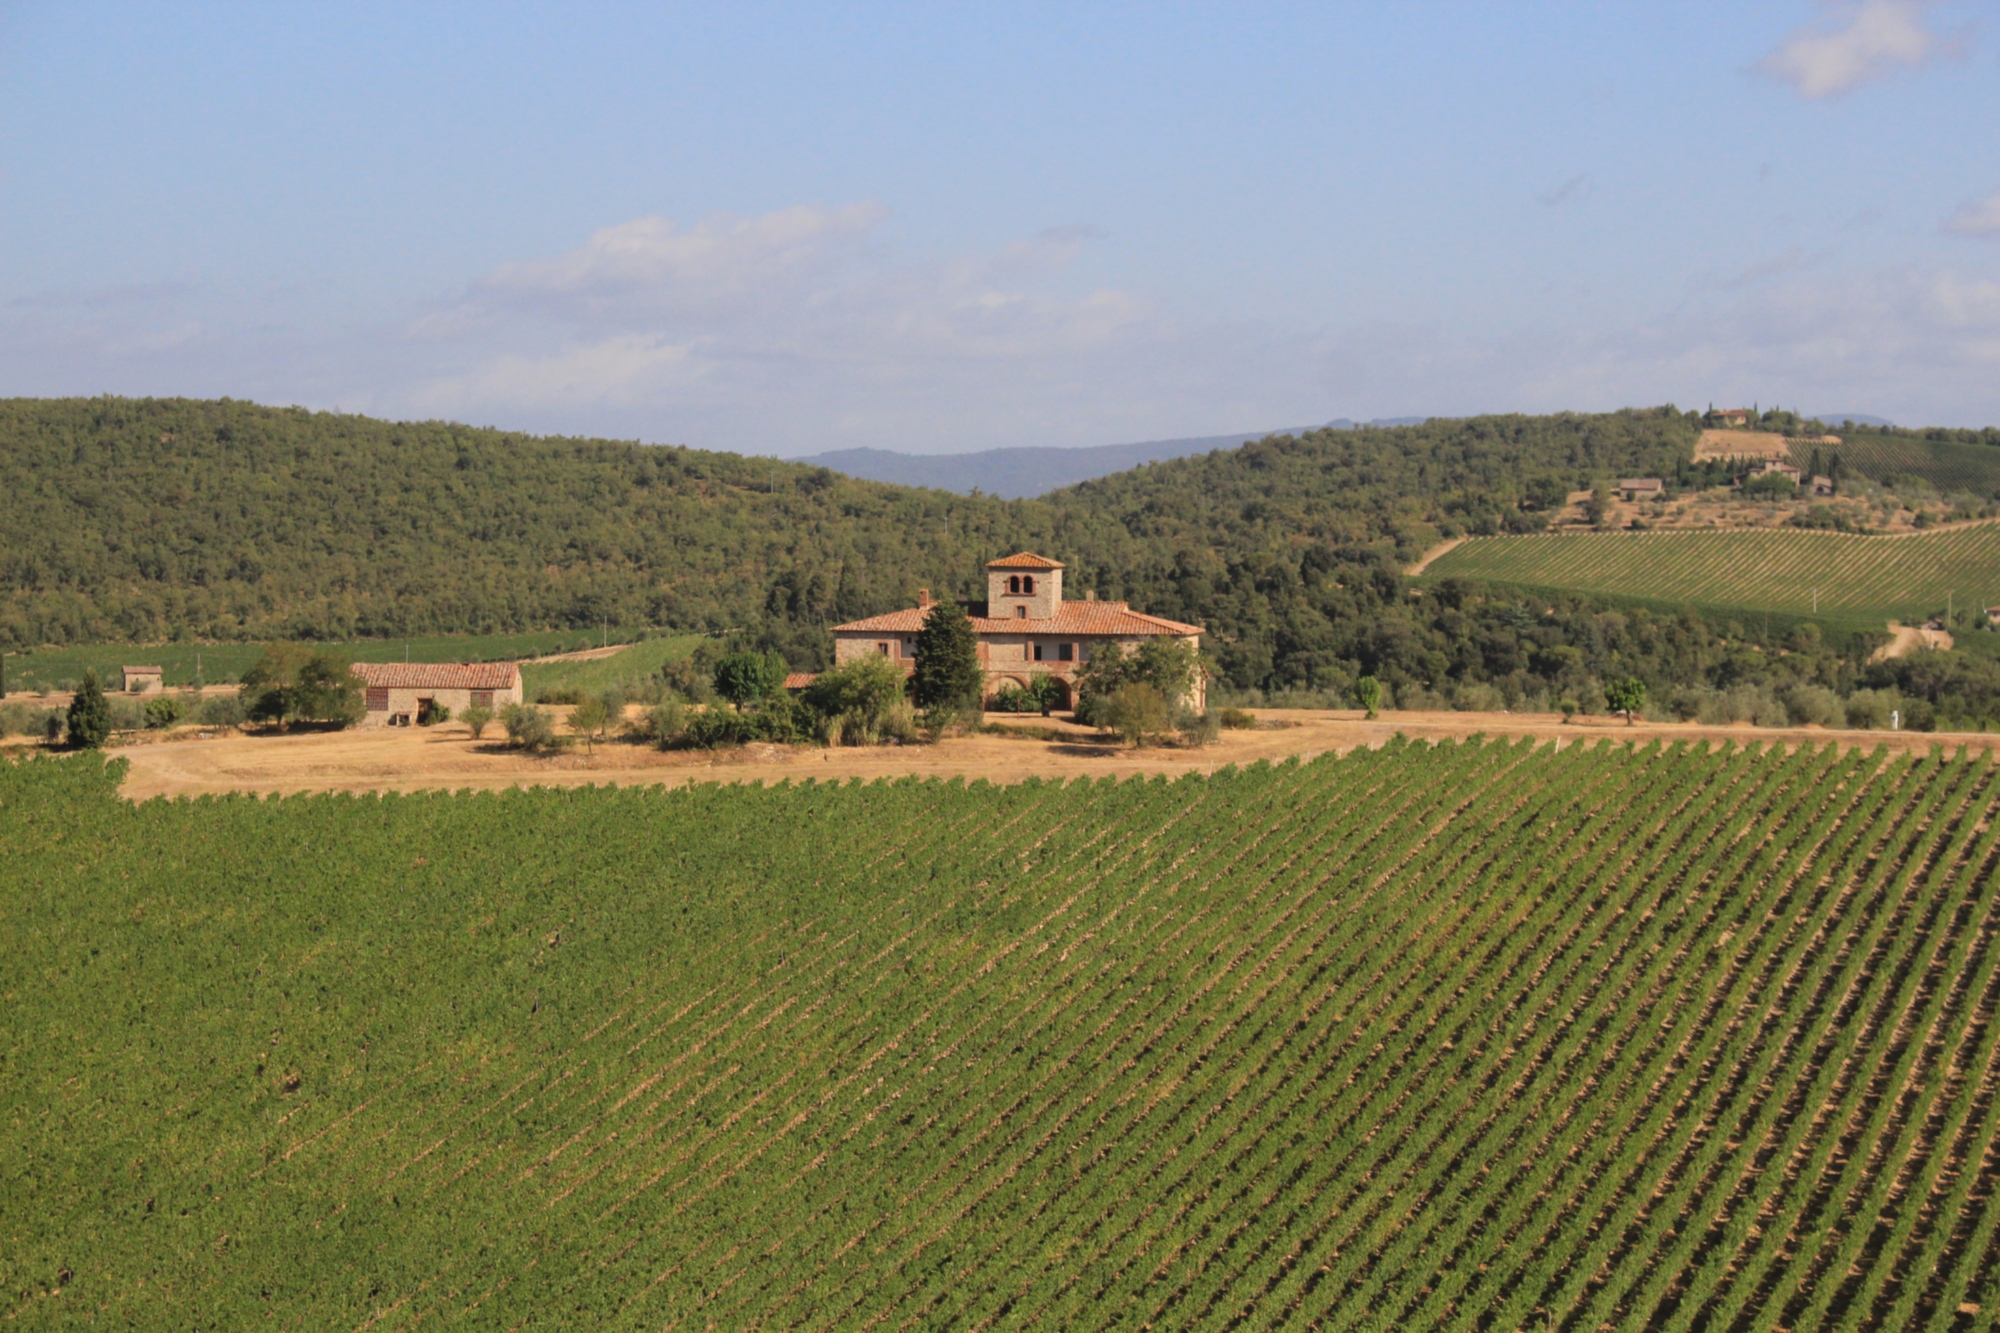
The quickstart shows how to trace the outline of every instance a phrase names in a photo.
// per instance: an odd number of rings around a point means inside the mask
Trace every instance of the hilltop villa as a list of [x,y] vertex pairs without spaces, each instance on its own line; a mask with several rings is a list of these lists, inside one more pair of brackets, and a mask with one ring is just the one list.
[[[1061,708],[1073,706],[1076,673],[1081,664],[1104,650],[1129,651],[1150,637],[1165,635],[1199,646],[1201,627],[1135,612],[1124,602],[1100,601],[1089,591],[1080,602],[1063,599],[1063,563],[1023,551],[987,565],[988,599],[984,606],[969,607],[985,674],[987,700],[1006,687],[1026,688],[1035,677],[1045,676],[1057,682]],[[915,637],[933,603],[928,589],[922,589],[915,607],[834,626],[836,664],[871,654],[884,656],[913,671]],[[1192,705],[1205,708],[1205,686],[1198,678]]]

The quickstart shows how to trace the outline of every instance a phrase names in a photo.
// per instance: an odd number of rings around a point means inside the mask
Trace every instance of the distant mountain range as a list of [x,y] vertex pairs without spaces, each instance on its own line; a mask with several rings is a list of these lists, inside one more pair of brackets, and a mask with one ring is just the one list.
[[[915,455],[870,448],[842,450],[789,460],[800,464],[819,466],[866,480],[968,493],[975,490],[1003,498],[1026,498],[1154,462],[1230,449],[1273,435],[1298,434],[1317,429],[1351,429],[1358,423],[1344,417],[1316,426],[1291,427],[1249,433],[1088,447],[1018,447],[959,454]],[[1423,424],[1427,417],[1375,419],[1365,424],[1382,427]]]

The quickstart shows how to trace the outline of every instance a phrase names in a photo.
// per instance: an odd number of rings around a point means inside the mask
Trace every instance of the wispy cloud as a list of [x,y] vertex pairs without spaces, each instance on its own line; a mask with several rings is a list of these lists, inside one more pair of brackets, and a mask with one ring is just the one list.
[[1822,22],[1797,29],[1757,67],[1764,73],[1788,84],[1802,96],[1813,100],[1835,97],[1891,75],[1963,51],[1963,36],[1947,36],[1932,29],[1926,22],[1927,0],[1861,0],[1859,4],[1839,3],[1828,5],[1831,15]]
[[1996,192],[1983,199],[1966,203],[1944,223],[1945,230],[1953,234],[1970,237],[2000,239],[2000,192]]

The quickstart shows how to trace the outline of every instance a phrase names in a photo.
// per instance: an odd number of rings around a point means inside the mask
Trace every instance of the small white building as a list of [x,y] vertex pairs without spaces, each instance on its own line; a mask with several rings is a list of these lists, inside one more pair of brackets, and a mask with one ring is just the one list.
[[123,690],[128,693],[143,694],[160,692],[163,688],[163,669],[158,666],[142,666],[126,665],[121,668]]
[[524,702],[518,662],[493,663],[355,663],[351,669],[363,682],[365,714],[363,726],[407,726],[433,715],[441,707],[456,715],[473,706],[496,710],[504,706]]

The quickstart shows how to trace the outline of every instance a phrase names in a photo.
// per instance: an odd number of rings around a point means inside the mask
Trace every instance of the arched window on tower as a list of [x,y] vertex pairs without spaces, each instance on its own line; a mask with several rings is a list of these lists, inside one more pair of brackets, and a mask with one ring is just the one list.
[[1022,576],[1020,581],[1022,594],[1027,595],[1033,595],[1035,589],[1033,576]]
[[1020,585],[1020,580],[1019,576],[1009,576],[1007,586],[1007,590],[1010,595],[1017,595],[1021,592]]

